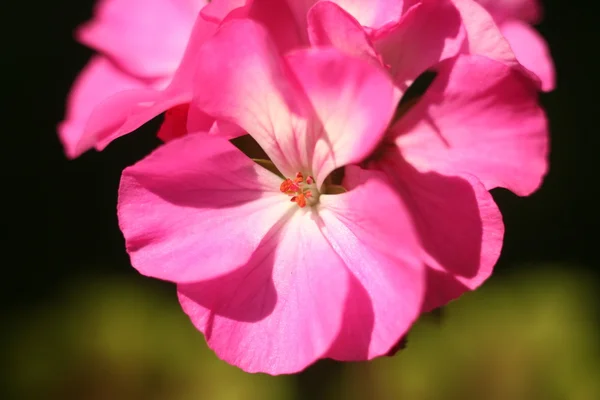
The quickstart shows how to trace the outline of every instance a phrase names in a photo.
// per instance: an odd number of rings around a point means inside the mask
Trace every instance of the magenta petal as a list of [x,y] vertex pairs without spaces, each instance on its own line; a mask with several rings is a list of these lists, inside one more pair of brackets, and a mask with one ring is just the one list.
[[326,356],[341,360],[365,360],[385,354],[407,331],[420,313],[423,299],[425,272],[421,259],[421,252],[410,216],[399,197],[391,187],[383,174],[373,171],[364,171],[357,167],[347,167],[346,172],[354,188],[340,195],[321,196],[320,218],[323,222],[323,232],[351,274],[350,287],[344,310],[343,328]]
[[190,35],[194,21],[201,7],[206,4],[206,0],[101,0],[96,7],[94,18],[79,29],[77,35],[81,42],[105,54],[118,63],[120,67],[140,77],[151,78],[169,76],[175,71],[180,62]]
[[313,46],[330,46],[335,47],[349,54],[364,58],[368,60],[372,59],[375,64],[379,64],[379,59],[363,27],[348,13],[334,3],[327,1],[323,1],[318,3],[310,9],[308,16],[308,30],[310,41]]
[[464,40],[464,32],[462,28],[460,16],[456,9],[449,1],[441,0],[436,2],[430,1],[424,2],[413,7],[396,23],[387,26],[373,33],[374,46],[381,55],[384,64],[388,66],[397,85],[404,90],[422,73],[444,59],[455,56],[460,50]]
[[427,293],[424,307],[427,312],[441,306],[458,297],[466,290],[473,290],[489,277],[500,254],[504,231],[502,216],[491,195],[477,179],[471,176],[449,177],[432,172],[420,173],[403,161],[400,154],[391,151],[378,163],[377,168],[385,172],[407,204],[416,227],[423,247],[425,261],[432,270],[430,276],[446,276],[443,280],[430,279],[427,286]]
[[118,92],[135,88],[145,88],[147,84],[126,74],[117,68],[106,58],[99,56],[94,56],[80,74],[71,89],[67,105],[67,111],[65,119],[58,127],[59,136],[68,157],[75,158],[88,149],[93,147],[94,143],[84,146],[80,145],[86,124],[95,107],[105,99]]
[[548,129],[544,112],[538,105],[536,88],[519,72],[501,63],[480,56],[464,56],[454,60],[447,60],[440,65],[438,76],[420,101],[404,115],[392,129],[397,136],[396,143],[407,160],[421,172],[434,171],[447,175],[459,175],[466,174],[475,176],[489,189],[496,187],[505,187],[520,195],[528,195],[539,187],[547,169]]
[[524,67],[531,71],[540,79],[542,91],[552,91],[555,87],[555,73],[553,61],[546,43],[543,37],[532,27],[524,23],[517,21],[507,21],[500,26],[502,33],[508,41],[518,60]]
[[[167,142],[183,136],[188,133],[187,127],[189,104],[183,104],[173,107],[165,112],[164,119],[158,132],[157,137],[165,142]],[[210,125],[214,122],[210,117]],[[207,129],[202,131],[209,130]]]
[[245,264],[268,233],[294,205],[286,196],[279,192],[280,178],[254,163],[225,139],[203,134],[193,134],[169,142],[141,161],[123,171],[119,192],[118,211],[119,222],[133,266],[144,275],[180,283],[212,278],[228,273]]
[[298,212],[280,228],[262,242],[248,263],[239,270],[214,280],[178,286],[181,305],[196,327],[205,334],[208,344],[220,358],[249,372],[264,372],[272,375],[298,372],[322,357],[334,340],[340,329],[342,313],[347,292],[349,275],[340,259],[323,236],[313,215],[309,212]]

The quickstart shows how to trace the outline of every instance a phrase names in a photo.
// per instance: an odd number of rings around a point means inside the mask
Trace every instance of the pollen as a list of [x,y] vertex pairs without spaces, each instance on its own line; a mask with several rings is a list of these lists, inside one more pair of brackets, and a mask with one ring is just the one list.
[[290,201],[296,203],[300,208],[304,208],[307,205],[313,205],[317,203],[319,193],[314,178],[310,175],[305,178],[301,172],[298,172],[294,179],[288,178],[283,181],[280,186],[280,191],[286,195],[291,196]]

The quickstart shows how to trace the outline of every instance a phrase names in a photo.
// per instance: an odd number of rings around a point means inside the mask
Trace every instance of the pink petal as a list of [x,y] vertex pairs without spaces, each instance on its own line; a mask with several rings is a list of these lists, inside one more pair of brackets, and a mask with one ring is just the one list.
[[511,19],[515,19],[534,24],[540,22],[542,15],[542,8],[539,0],[477,0],[494,18],[498,23],[502,23],[507,20]]
[[296,165],[291,166],[287,159],[290,155],[280,148],[290,146],[285,143],[279,143],[277,134],[281,136],[281,141],[305,133],[306,103],[299,92],[289,82],[277,49],[264,28],[251,20],[235,20],[224,24],[220,30],[198,50],[198,57],[204,61],[198,65],[195,83],[198,89],[192,102],[192,110],[200,110],[220,119],[235,123],[252,135],[268,154],[284,175],[292,176],[301,169]]
[[475,289],[489,277],[500,254],[504,231],[502,216],[491,195],[477,179],[468,175],[452,177],[441,175],[434,172],[420,173],[405,162],[399,152],[390,150],[375,167],[385,172],[408,206],[423,246],[424,259],[430,268],[424,311],[428,311],[441,306],[458,297],[465,291]]
[[195,84],[203,90],[196,92],[192,106],[218,118],[235,123],[254,137],[285,176],[294,176],[296,172],[313,172],[319,185],[333,169],[348,163],[359,161],[371,151],[379,140],[394,111],[396,103],[393,86],[384,72],[365,61],[349,57],[332,49],[302,50],[288,54],[284,61],[279,58],[276,48],[262,27],[251,21],[240,21],[226,23],[214,37],[200,49],[200,58],[210,60],[199,65]]
[[178,286],[181,305],[196,327],[205,334],[208,344],[220,358],[249,372],[264,372],[272,375],[298,372],[323,356],[340,330],[343,309],[348,287],[349,275],[342,262],[322,234],[312,213],[299,211],[268,239],[263,241],[247,264],[237,271],[213,280]]
[[213,278],[233,271],[246,263],[270,230],[295,206],[279,189],[282,179],[254,163],[225,139],[203,134],[192,134],[169,142],[135,165],[124,169],[119,190],[118,212],[119,222],[133,266],[143,275],[181,283]]
[[107,55],[117,62],[122,68],[140,77],[151,78],[170,76],[174,73],[181,60],[199,9],[206,4],[206,0],[101,0],[96,7],[94,18],[79,29],[77,33],[79,41]]
[[323,224],[322,231],[351,274],[350,288],[345,305],[343,327],[327,356],[339,360],[365,360],[386,354],[407,331],[420,313],[423,298],[425,273],[420,255],[420,248],[414,228],[407,210],[382,173],[365,171],[357,167],[346,167],[346,173],[353,182],[351,191],[337,195],[321,195],[321,204],[318,215]]
[[384,64],[389,67],[391,75],[398,86],[404,91],[422,73],[444,59],[455,56],[459,51],[465,39],[465,34],[462,27],[459,13],[449,1],[441,0],[437,2],[426,1],[413,7],[396,24],[391,24],[372,34],[375,47],[377,51],[381,56]]
[[73,86],[69,95],[65,120],[61,122],[58,128],[59,136],[64,148],[65,152],[69,158],[75,158],[94,145],[92,144],[87,148],[78,146],[86,124],[94,108],[105,99],[116,93],[130,89],[147,87],[146,83],[134,78],[123,72],[107,59],[101,56],[95,56],[80,73]]
[[[282,54],[294,48],[302,46],[308,43],[306,36],[306,25],[305,21],[307,8],[304,13],[302,22],[298,21],[291,7],[299,6],[302,8],[306,7],[296,0],[291,4],[284,0],[215,0],[202,9],[202,15],[211,21],[222,22],[234,19],[245,18],[249,18],[258,22],[266,28],[271,35],[274,42]],[[309,0],[311,3],[317,0]]]
[[368,1],[360,0],[329,0],[338,5],[358,20],[361,25],[372,28],[378,28],[390,22],[398,20],[404,9],[404,2],[401,0],[372,0]]
[[531,71],[540,79],[542,91],[552,91],[555,87],[555,73],[553,61],[546,43],[544,39],[535,29],[524,23],[516,21],[507,21],[500,26],[503,34],[508,41],[518,60],[524,67]]
[[464,45],[463,51],[467,54],[481,55],[504,63],[511,66],[517,66],[518,63],[510,46],[500,31],[493,18],[481,5],[472,0],[452,0],[452,2],[460,14],[467,36]]
[[327,1],[323,1],[318,3],[310,9],[308,16],[308,30],[310,41],[313,46],[330,46],[335,47],[345,52],[368,60],[371,59],[375,64],[379,64],[379,59],[365,31],[358,21],[345,11],[334,3]]
[[473,174],[489,189],[496,187],[505,187],[520,195],[528,195],[538,188],[547,169],[548,137],[547,123],[543,110],[538,106],[536,88],[521,73],[501,63],[480,56],[464,56],[454,60],[447,60],[440,65],[438,76],[425,94],[399,121],[392,131],[397,135],[396,142],[404,157],[421,172],[434,171],[447,175]]
[[148,89],[123,91],[105,100],[95,108],[86,125],[78,147],[82,152],[94,146],[98,150],[102,150],[112,141],[117,138],[133,131],[160,114],[176,106],[190,103],[192,98],[193,79],[196,65],[199,61],[197,57],[197,50],[207,38],[212,36],[218,25],[198,18],[195,25],[187,48],[181,63],[170,82],[162,82],[160,86]]
[[[277,47],[282,54],[295,48],[308,45],[306,29],[306,23],[298,24],[288,2],[284,0],[253,0],[252,5],[248,11],[248,17],[262,24],[269,32]],[[302,20],[306,21],[306,15],[305,13]],[[299,0],[290,0],[296,2]]]
[[295,151],[301,155],[304,149],[314,149],[312,156],[312,170],[319,186],[330,172],[337,168],[348,164],[360,162],[370,154],[381,140],[395,111],[398,98],[391,81],[382,69],[374,66],[367,61],[344,55],[333,49],[321,50],[311,49],[288,53],[286,60],[296,79],[307,96],[322,128],[311,125],[310,138],[296,137]]
[[242,8],[249,7],[253,2],[253,0],[212,0],[207,3],[206,6],[201,9],[201,15],[206,19],[215,23],[219,23],[225,19],[230,13]]

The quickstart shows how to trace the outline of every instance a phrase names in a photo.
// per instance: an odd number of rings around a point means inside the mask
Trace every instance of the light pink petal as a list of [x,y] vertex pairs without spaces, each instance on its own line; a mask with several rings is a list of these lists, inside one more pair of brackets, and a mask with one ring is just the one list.
[[441,60],[455,56],[460,50],[465,39],[465,33],[461,24],[461,18],[455,7],[448,0],[441,0],[436,2],[426,1],[411,8],[397,23],[391,24],[377,31],[372,34],[375,47],[400,89],[405,90],[419,75],[432,67]]
[[80,73],[73,86],[69,95],[65,120],[61,122],[58,128],[59,136],[68,157],[73,158],[92,147],[93,143],[88,148],[79,146],[86,124],[95,107],[104,100],[118,92],[136,88],[146,88],[147,84],[124,73],[107,59],[101,56],[95,56]]
[[473,174],[489,189],[496,187],[505,187],[520,195],[527,195],[536,190],[547,170],[548,130],[545,114],[538,104],[536,87],[518,71],[498,62],[480,56],[464,56],[454,60],[447,60],[440,65],[438,76],[418,103],[403,116],[392,130],[397,135],[396,142],[404,157],[421,172],[434,171],[447,175]]
[[333,49],[303,50],[288,54],[284,60],[280,60],[275,46],[270,40],[265,29],[250,20],[226,23],[214,37],[200,49],[201,59],[208,60],[199,65],[196,83],[201,89],[194,96],[193,106],[216,117],[236,124],[253,136],[285,176],[294,176],[297,172],[314,173],[319,185],[333,169],[348,163],[359,161],[371,151],[379,140],[395,109],[396,101],[392,84],[384,72],[365,61],[345,55]]
[[349,54],[369,60],[373,60],[374,64],[379,64],[379,59],[363,27],[349,14],[337,5],[328,1],[324,1],[318,3],[310,9],[308,16],[308,32],[311,44],[314,46],[330,46],[335,47]]
[[200,61],[197,57],[197,50],[207,38],[212,36],[218,26],[199,17],[195,25],[187,48],[182,61],[172,79],[152,88],[124,91],[110,97],[98,105],[89,118],[79,144],[78,148],[84,151],[92,147],[102,151],[111,141],[133,131],[160,114],[174,107],[184,104],[189,104],[192,98],[193,80],[196,64]]
[[196,327],[205,334],[208,344],[220,358],[249,372],[264,372],[272,375],[298,372],[317,360],[322,358],[340,330],[343,309],[348,287],[349,274],[340,259],[323,236],[312,212],[298,209],[297,213],[269,238],[263,241],[247,264],[235,272],[213,280],[178,286],[181,305]]
[[307,115],[311,116],[306,100],[300,91],[289,82],[288,75],[277,49],[264,28],[251,20],[236,20],[225,23],[216,34],[199,49],[198,56],[203,62],[199,63],[195,81],[198,90],[194,95],[191,110],[199,110],[213,116],[236,124],[250,133],[268,154],[284,175],[291,176],[300,170],[297,161],[294,166],[287,158],[296,156],[288,150],[293,148],[293,139],[295,135],[305,135]]
[[351,273],[350,288],[344,311],[343,327],[327,356],[338,360],[365,360],[386,354],[407,331],[420,313],[424,292],[425,270],[422,263],[420,246],[409,213],[383,174],[373,171],[364,171],[357,167],[347,167],[346,172],[352,181],[352,189],[342,194],[321,196],[319,212],[323,233]]
[[295,147],[301,158],[303,149],[308,149],[309,161],[318,184],[322,183],[329,173],[337,168],[348,164],[360,162],[370,154],[381,140],[390,122],[397,105],[398,98],[391,81],[382,69],[364,60],[347,56],[334,49],[321,50],[311,49],[288,53],[286,60],[296,79],[307,96],[316,115],[323,127],[311,125],[307,138],[297,136]]
[[[294,48],[308,44],[306,36],[306,24],[303,20],[300,25],[296,18],[290,4],[284,0],[214,0],[202,10],[202,15],[209,20],[221,23],[229,20],[242,18],[249,18],[258,22],[268,30],[274,42],[282,54]],[[296,0],[295,1],[294,7],[298,5]],[[306,12],[303,19],[306,20]]]
[[555,73],[553,61],[546,42],[536,30],[527,24],[517,21],[507,21],[500,26],[502,33],[508,41],[518,60],[523,66],[534,73],[541,80],[541,87],[543,91],[552,91],[555,87]]
[[403,0],[372,0],[368,1],[360,0],[331,0],[357,19],[361,25],[371,28],[378,28],[390,22],[398,20],[402,13],[405,5]]
[[502,216],[491,195],[477,179],[471,176],[445,176],[434,172],[420,173],[405,162],[398,150],[390,150],[383,159],[377,162],[375,167],[385,172],[409,208],[423,247],[424,259],[430,268],[424,311],[428,311],[441,306],[458,297],[465,291],[474,289],[480,285],[490,276],[501,251],[504,231]]
[[479,4],[473,0],[451,0],[458,11],[460,13],[467,36],[463,46],[463,52],[467,54],[481,55],[504,63],[511,66],[517,66],[518,62],[510,46],[504,37],[491,15]]
[[79,41],[109,56],[123,68],[135,75],[148,78],[165,77],[174,73],[181,60],[196,17],[202,6],[206,5],[206,0],[101,0],[96,7],[94,18],[79,29],[77,35]]
[[133,266],[144,275],[180,283],[213,278],[230,272],[244,265],[275,225],[279,224],[286,213],[297,208],[279,189],[282,179],[254,163],[224,138],[198,133],[185,136],[165,144],[143,160],[123,171],[119,191],[118,212],[119,222]]
[[507,20],[511,19],[515,19],[534,24],[540,22],[542,15],[542,8],[539,0],[477,0],[494,18],[498,23],[502,23]]

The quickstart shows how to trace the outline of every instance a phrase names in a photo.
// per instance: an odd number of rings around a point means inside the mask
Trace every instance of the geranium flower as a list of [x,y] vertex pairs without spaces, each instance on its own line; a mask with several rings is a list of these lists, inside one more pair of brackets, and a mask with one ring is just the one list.
[[100,0],[96,6],[94,18],[78,29],[76,36],[80,42],[98,51],[76,80],[69,96],[65,120],[61,122],[58,128],[60,138],[68,157],[75,157],[96,144],[93,140],[81,141],[88,120],[93,110],[101,103],[115,94],[127,90],[137,89],[146,90],[164,88],[171,80],[181,60],[199,9],[206,4],[207,0]]
[[119,193],[118,216],[133,266],[145,275],[177,283],[181,305],[219,357],[248,371],[275,374],[297,372],[323,356],[346,361],[369,359],[386,353],[411,325],[420,312],[425,277],[416,236],[406,208],[379,172],[355,171],[353,189],[341,194],[328,178],[333,170],[363,160],[378,145],[396,108],[397,98],[392,81],[381,68],[331,48],[295,50],[282,57],[264,28],[250,20],[228,22],[197,51],[204,62],[199,65],[195,84],[202,88],[194,100],[195,105],[218,118],[235,123],[251,134],[266,152],[282,176],[269,171],[247,157],[221,136],[198,133],[172,140],[135,165],[124,170]]

